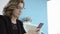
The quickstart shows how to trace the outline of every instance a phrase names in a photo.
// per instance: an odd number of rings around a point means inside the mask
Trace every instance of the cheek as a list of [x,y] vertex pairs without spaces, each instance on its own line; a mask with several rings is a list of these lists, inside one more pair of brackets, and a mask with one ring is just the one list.
[[17,9],[16,10],[15,9],[13,13],[16,15],[20,15],[21,14],[21,10]]

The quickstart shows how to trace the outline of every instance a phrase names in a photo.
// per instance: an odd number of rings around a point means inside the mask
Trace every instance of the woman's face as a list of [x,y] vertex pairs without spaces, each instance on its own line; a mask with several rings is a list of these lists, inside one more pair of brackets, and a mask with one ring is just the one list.
[[22,11],[23,5],[23,3],[19,3],[17,8],[15,8],[13,12],[13,16],[18,17],[20,16]]

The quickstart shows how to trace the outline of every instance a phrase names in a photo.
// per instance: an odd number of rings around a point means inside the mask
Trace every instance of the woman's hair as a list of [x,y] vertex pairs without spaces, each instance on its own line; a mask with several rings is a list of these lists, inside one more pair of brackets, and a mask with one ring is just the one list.
[[17,8],[17,7],[19,3],[23,3],[23,8],[24,6],[24,1],[22,0],[10,0],[7,5],[7,6],[4,7],[3,11],[3,15],[6,16],[10,17],[12,15],[12,11],[16,8]]

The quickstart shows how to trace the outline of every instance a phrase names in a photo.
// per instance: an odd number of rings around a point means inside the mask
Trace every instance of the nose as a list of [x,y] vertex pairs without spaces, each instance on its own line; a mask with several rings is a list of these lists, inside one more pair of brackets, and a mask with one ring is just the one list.
[[23,11],[19,10],[19,14],[20,13]]
[[21,13],[21,11],[18,12]]

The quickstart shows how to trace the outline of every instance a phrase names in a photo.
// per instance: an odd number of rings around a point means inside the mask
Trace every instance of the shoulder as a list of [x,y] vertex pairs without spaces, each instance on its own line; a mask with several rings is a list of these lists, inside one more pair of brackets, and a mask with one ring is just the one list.
[[1,15],[0,14],[0,18],[3,18],[5,16]]
[[3,15],[0,15],[0,26],[3,27],[1,26],[6,27],[4,26],[5,24],[5,20]]
[[5,16],[1,15],[0,16],[1,19],[7,18]]
[[0,33],[5,34],[6,34],[6,28],[5,23],[3,19],[4,16],[2,15],[0,15]]
[[18,23],[23,25],[23,22],[21,20],[17,20]]
[[0,20],[5,20],[7,18],[5,16],[1,15],[0,16]]
[[4,20],[4,16],[2,15],[0,15],[0,21],[3,20]]
[[2,15],[0,15],[0,23],[5,23],[6,20],[4,16]]
[[23,23],[21,20],[17,19],[17,22],[22,23]]
[[0,15],[0,24],[3,23],[4,19],[3,21],[3,17],[4,16]]
[[5,17],[7,16],[0,15],[0,22],[5,22],[3,23],[8,22],[9,22],[9,18]]

